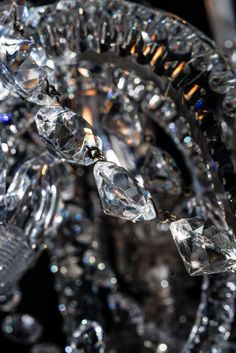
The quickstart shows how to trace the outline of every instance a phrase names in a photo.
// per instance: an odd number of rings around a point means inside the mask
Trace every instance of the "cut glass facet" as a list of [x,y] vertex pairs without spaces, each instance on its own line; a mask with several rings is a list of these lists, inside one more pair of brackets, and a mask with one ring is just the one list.
[[219,273],[227,271],[234,271],[236,267],[236,243],[231,234],[221,229],[216,228],[214,224],[197,217],[194,218],[182,219],[172,223],[170,229],[179,252],[189,273],[192,275],[198,275],[214,273]]
[[109,215],[133,221],[142,221],[154,219],[156,216],[150,193],[141,186],[139,184],[125,169],[111,162],[96,162],[94,169],[94,175],[104,212]]
[[64,109],[61,107],[42,107],[38,112],[36,116],[36,124],[41,137],[50,151],[59,158],[67,162],[82,165],[89,165],[94,163],[97,159],[92,157],[91,151],[96,150],[101,151],[102,145],[100,138],[96,136],[92,128],[82,117],[68,109]]

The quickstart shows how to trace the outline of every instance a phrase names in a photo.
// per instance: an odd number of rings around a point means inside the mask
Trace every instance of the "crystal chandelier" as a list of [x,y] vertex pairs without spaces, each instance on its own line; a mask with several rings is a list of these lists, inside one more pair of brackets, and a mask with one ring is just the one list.
[[[234,318],[236,251],[236,180],[235,176],[236,146],[234,133],[236,126],[236,76],[228,56],[202,33],[184,21],[165,12],[119,0],[64,0],[32,8],[26,1],[12,1],[0,2],[0,110],[1,141],[0,160],[0,311],[7,313],[2,319],[2,333],[11,341],[28,346],[31,353],[88,353],[230,353],[236,349],[228,342]],[[42,340],[43,326],[36,317],[19,311],[21,296],[19,284],[24,274],[37,263],[44,252],[48,254],[58,300],[58,307],[63,322],[61,330],[66,336],[64,348]],[[202,276],[201,298],[197,309],[193,293],[198,292],[200,276]]]

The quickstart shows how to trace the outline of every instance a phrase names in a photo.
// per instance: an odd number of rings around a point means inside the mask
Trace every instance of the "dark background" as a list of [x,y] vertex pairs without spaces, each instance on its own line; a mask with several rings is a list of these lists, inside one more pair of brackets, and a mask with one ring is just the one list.
[[[19,307],[18,312],[28,313],[33,315],[38,318],[38,319],[44,327],[44,334],[42,338],[42,341],[54,342],[60,345],[64,345],[64,338],[60,330],[61,320],[57,310],[57,298],[53,288],[53,278],[49,271],[49,263],[47,255],[44,254],[35,268],[28,273],[23,280],[21,285],[23,293],[23,297]],[[211,35],[204,6],[203,0],[157,0],[153,1],[146,1],[141,3],[148,4],[173,13],[183,18],[210,36]],[[3,337],[0,332],[0,352],[25,353],[29,352],[29,348],[22,345],[15,345]],[[47,4],[51,1],[41,1],[31,0],[34,5]],[[4,318],[5,314],[0,314],[0,318]],[[142,1],[134,1],[140,3]]]

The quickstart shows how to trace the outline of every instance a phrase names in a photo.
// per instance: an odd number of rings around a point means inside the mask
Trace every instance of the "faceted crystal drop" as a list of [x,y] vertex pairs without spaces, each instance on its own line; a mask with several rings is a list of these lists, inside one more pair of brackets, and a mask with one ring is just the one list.
[[83,320],[79,326],[78,329],[73,332],[71,343],[70,345],[73,353],[81,352],[82,353],[103,353],[105,348],[103,331],[102,327],[96,322],[95,321]]
[[236,90],[230,90],[226,95],[223,101],[223,107],[224,113],[228,116],[233,117],[231,118],[236,118]]
[[133,221],[141,221],[154,219],[156,216],[153,204],[149,192],[144,189],[125,169],[111,162],[96,162],[94,169],[94,175],[104,212],[109,215]]
[[161,192],[165,192],[176,195],[180,194],[182,189],[182,180],[180,172],[174,160],[168,153],[161,149],[156,147],[152,147],[148,152],[142,169],[144,178],[147,186],[153,190],[157,190]]
[[101,151],[102,145],[100,138],[94,134],[92,127],[80,116],[68,109],[64,109],[60,107],[56,107],[52,108],[48,107],[42,107],[38,112],[35,119],[39,134],[49,150],[59,158],[67,162],[82,165],[88,165],[93,164],[96,160],[96,158],[92,158],[91,153],[92,150],[96,150]]
[[197,217],[193,218],[187,219],[182,219],[175,222],[171,223],[170,229],[180,254],[188,271],[192,275],[198,275],[214,273],[218,273],[235,270],[236,266],[236,243],[230,234],[225,231],[218,229],[211,223]]
[[209,77],[209,85],[212,90],[216,92],[221,94],[225,94],[230,88],[231,87],[235,87],[236,85],[236,76],[233,71],[223,65],[216,65],[212,70],[212,71]]
[[139,119],[137,105],[128,98],[121,95],[115,92],[111,92],[109,96],[110,97],[105,103],[105,109],[108,110],[104,115],[103,122],[104,129],[127,143],[128,145],[135,146],[139,146],[141,142],[142,136],[141,132],[142,132],[141,124]]
[[10,90],[18,93],[22,96],[27,97],[40,90],[40,88],[45,81],[46,77],[50,81],[51,78],[54,71],[54,65],[52,61],[47,58],[43,49],[37,49],[33,46],[33,42],[25,39],[13,39],[2,37],[0,39],[0,76],[2,79],[4,86]]
[[61,353],[61,350],[56,345],[49,343],[40,343],[35,345],[31,348],[30,353]]
[[5,336],[9,339],[15,342],[23,344],[31,344],[37,341],[41,335],[42,332],[42,328],[40,324],[36,319],[31,316],[27,314],[14,314],[5,318],[2,324],[2,329]]

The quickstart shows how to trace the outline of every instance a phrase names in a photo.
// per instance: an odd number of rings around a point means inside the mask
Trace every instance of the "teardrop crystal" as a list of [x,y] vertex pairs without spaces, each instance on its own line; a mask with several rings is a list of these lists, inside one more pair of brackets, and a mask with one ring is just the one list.
[[123,168],[111,162],[96,162],[94,169],[94,175],[104,212],[109,215],[133,221],[142,221],[155,219],[156,215],[151,198],[150,193],[146,190]]

